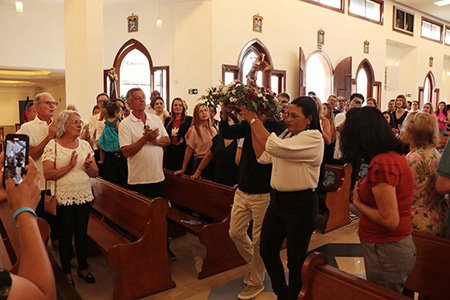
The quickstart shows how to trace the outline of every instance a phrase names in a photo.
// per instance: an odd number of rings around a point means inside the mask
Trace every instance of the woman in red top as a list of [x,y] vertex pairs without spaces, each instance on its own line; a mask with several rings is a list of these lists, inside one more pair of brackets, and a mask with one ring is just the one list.
[[353,204],[360,212],[359,236],[363,250],[367,279],[378,284],[401,293],[405,282],[415,263],[415,247],[412,239],[411,208],[414,182],[412,172],[408,163],[402,153],[402,143],[394,137],[391,129],[380,111],[371,107],[366,107],[359,109],[352,109],[347,113],[345,126],[341,136],[343,156],[351,162],[365,162],[369,165],[367,176],[356,184],[353,194]]

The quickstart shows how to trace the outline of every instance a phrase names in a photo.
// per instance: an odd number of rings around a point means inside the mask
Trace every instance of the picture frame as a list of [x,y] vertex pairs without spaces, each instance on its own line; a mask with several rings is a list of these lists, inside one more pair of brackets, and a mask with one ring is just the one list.
[[317,44],[320,45],[324,45],[325,33],[325,31],[321,29],[319,31],[318,29],[317,36]]
[[369,51],[370,43],[367,39],[366,41],[364,41],[363,51],[365,54],[369,54]]
[[138,32],[138,28],[139,22],[138,16],[137,16],[133,14],[131,16],[127,17],[127,22],[128,32]]
[[258,14],[253,16],[253,31],[262,33],[262,27],[263,17]]

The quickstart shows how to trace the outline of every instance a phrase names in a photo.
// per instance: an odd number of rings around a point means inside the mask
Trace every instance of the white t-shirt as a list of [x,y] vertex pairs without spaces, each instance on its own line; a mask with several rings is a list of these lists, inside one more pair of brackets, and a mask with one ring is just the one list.
[[[22,124],[21,128],[16,132],[19,134],[26,134],[29,138],[30,147],[36,147],[47,137],[48,133],[48,126],[47,122],[40,120],[36,115],[35,119],[23,124]],[[42,156],[35,161],[37,169],[40,175],[40,181],[39,185],[41,190],[45,190],[45,179],[43,173]]]
[[275,133],[271,133],[266,143],[264,152],[257,161],[262,164],[272,164],[271,183],[271,187],[279,191],[287,192],[294,191],[298,191],[317,188],[320,174],[320,166],[322,162],[324,151],[324,143],[322,135],[319,130],[305,130],[291,137],[287,134],[287,138],[282,139],[277,137]]
[[61,168],[69,164],[73,150],[75,150],[78,156],[75,167],[73,168],[56,182],[56,197],[59,205],[66,205],[81,204],[92,201],[94,197],[92,193],[89,177],[84,168],[84,162],[88,154],[94,155],[92,148],[87,141],[78,139],[79,143],[78,147],[75,149],[66,148],[56,143],[56,140],[53,140],[48,143],[45,148],[42,157],[42,161],[55,161],[55,144],[57,145],[56,154],[56,168]]
[[[338,160],[342,158],[341,145],[341,141],[340,134],[338,130],[336,130],[336,138],[335,149],[333,157]],[[346,118],[346,112],[342,112],[342,113],[337,114],[334,121],[336,129],[342,124],[345,122]]]
[[[152,143],[147,142],[137,153],[127,158],[128,166],[128,184],[142,184],[157,183],[164,180],[163,165],[163,148]],[[131,113],[131,114],[120,123],[119,128],[119,139],[120,147],[126,146],[134,143],[142,137],[145,125],[146,125],[151,129],[159,128],[159,133],[157,139],[164,137],[168,137],[168,135],[161,120],[158,116],[146,113],[146,122],[145,124]]]

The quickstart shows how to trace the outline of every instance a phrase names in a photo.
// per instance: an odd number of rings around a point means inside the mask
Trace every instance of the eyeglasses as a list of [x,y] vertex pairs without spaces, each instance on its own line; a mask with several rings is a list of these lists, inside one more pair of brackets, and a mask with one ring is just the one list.
[[363,103],[360,101],[354,101],[356,102],[354,103],[359,105]]
[[76,126],[80,125],[83,126],[83,124],[84,124],[82,120],[74,120],[68,123],[72,124]]
[[43,103],[49,106],[55,106],[55,108],[58,104],[57,102],[53,101],[41,101],[38,103]]

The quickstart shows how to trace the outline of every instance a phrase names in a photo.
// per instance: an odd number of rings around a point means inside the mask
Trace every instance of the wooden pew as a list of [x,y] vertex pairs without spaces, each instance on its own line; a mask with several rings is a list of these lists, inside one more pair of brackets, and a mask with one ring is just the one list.
[[89,220],[88,235],[101,250],[107,254],[109,265],[120,275],[114,291],[114,299],[138,299],[176,286],[171,277],[167,251],[167,215],[168,207],[167,200],[161,198],[151,199],[125,189],[112,183],[96,178],[91,178],[92,189],[95,198],[92,204],[92,212]]
[[298,298],[300,300],[322,300],[326,299],[335,300],[361,299],[368,300],[379,300],[383,299],[394,300],[410,299],[398,293],[357,277],[328,265],[325,255],[318,253],[312,253],[306,259],[301,271],[302,275],[303,285],[302,290]]
[[413,237],[414,243],[416,247],[416,262],[412,272],[405,284],[405,288],[418,293],[428,299],[434,299],[438,300],[443,299],[450,299],[450,239],[439,238],[426,233],[414,232]]
[[[324,201],[328,211],[325,216],[325,220],[321,222],[323,225],[318,227],[322,227],[322,232],[325,233],[349,224],[351,221],[349,216],[350,194],[351,177],[352,169],[351,164],[345,164],[344,166],[327,164],[325,166],[324,179],[319,190],[326,193],[326,195],[320,199]],[[322,216],[318,218],[324,218]]]
[[[191,233],[199,237],[200,242],[206,249],[206,255],[203,261],[202,269],[198,276],[201,279],[236,267],[245,264],[245,261],[242,259],[228,233],[229,227],[231,207],[233,203],[235,189],[227,186],[204,180],[193,181],[190,177],[185,175],[177,176],[171,171],[165,169],[165,197],[174,205],[169,210],[168,218],[171,222],[168,224],[177,228]],[[186,208],[196,214],[209,217],[213,221],[207,222],[201,218],[194,216],[176,208],[179,207]],[[183,222],[193,220],[200,222],[200,225],[191,225]]]

